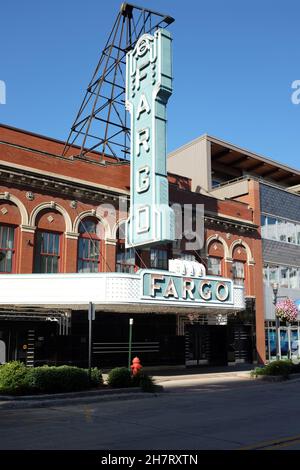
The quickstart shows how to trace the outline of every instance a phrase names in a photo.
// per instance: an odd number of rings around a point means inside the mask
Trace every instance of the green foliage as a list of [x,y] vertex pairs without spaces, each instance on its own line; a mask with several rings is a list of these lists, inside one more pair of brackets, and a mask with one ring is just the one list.
[[28,373],[27,379],[30,389],[39,393],[54,393],[78,391],[88,389],[90,386],[89,378],[86,370],[71,366],[61,366],[57,367],[53,366],[41,366],[43,367],[32,368]]
[[151,392],[151,393],[155,392],[156,388],[155,382],[154,381],[152,377],[144,373],[141,373],[140,382],[140,386],[143,392]]
[[22,363],[16,361],[0,366],[0,393],[14,394],[37,393],[56,393],[86,390],[93,387],[97,387],[103,384],[102,375],[101,371],[95,367],[91,371],[91,381],[89,377],[88,370],[70,366],[45,366],[33,368],[28,368]]
[[114,388],[121,388],[130,387],[131,385],[131,375],[129,371],[126,367],[119,367],[111,370],[108,375],[107,381],[108,385]]
[[293,372],[293,365],[291,361],[289,360],[277,360],[271,362],[263,367],[259,368],[257,368],[251,372],[251,375],[255,377],[263,375],[272,376],[282,376],[286,378],[290,375],[289,374]]
[[131,382],[132,386],[139,387],[141,387],[142,391],[147,392],[154,392],[156,388],[156,386],[152,377],[147,375],[144,371],[142,371],[131,377]]
[[26,392],[28,388],[26,379],[28,370],[24,364],[17,361],[14,361],[0,366],[0,394],[11,394],[16,395],[21,394]]
[[[91,369],[91,373],[90,382],[91,386],[96,388],[102,385],[103,385],[103,379],[101,370],[95,367]],[[90,371],[86,370],[87,373]]]

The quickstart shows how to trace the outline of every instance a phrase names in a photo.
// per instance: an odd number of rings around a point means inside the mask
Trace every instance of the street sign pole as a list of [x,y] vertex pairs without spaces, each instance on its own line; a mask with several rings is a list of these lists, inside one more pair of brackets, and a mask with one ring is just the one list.
[[89,377],[91,380],[91,375],[92,357],[92,322],[95,318],[95,307],[93,303],[91,302],[89,302],[88,316],[89,326],[88,345],[88,371]]

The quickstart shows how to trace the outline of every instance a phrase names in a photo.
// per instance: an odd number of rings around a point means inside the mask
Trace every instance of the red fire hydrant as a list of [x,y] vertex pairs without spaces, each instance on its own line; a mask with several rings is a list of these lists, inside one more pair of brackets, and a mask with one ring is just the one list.
[[137,357],[136,357],[132,360],[131,371],[132,375],[134,376],[138,374],[142,369],[142,364],[141,366],[140,359]]

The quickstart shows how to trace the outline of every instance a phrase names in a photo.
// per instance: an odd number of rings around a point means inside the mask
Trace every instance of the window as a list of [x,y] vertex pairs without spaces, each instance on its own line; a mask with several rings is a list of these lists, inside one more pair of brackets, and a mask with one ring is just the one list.
[[275,240],[277,240],[277,221],[276,219],[272,217],[268,217],[267,237],[270,239]]
[[180,257],[181,260],[190,261],[194,262],[196,260],[195,255],[188,253],[182,253],[181,252]]
[[233,261],[232,265],[233,279],[235,284],[244,286],[242,285],[244,285],[245,278],[244,263],[245,262],[240,261]]
[[287,235],[287,242],[295,244],[296,242],[296,226],[294,223],[288,222],[287,225],[287,231],[286,229]]
[[210,275],[221,276],[221,258],[213,257],[208,257],[207,264],[208,274]]
[[289,268],[289,287],[293,289],[294,289],[298,288],[299,282],[299,278],[300,270],[297,270],[297,268]]
[[285,220],[278,220],[277,229],[278,227],[278,240],[282,242],[286,242],[287,240],[286,233],[286,229],[287,225]]
[[279,275],[280,285],[281,287],[285,287],[287,288],[289,287],[289,283],[288,268],[286,267],[281,267],[279,271]]
[[168,269],[168,251],[163,249],[153,248],[150,251],[150,260],[151,268],[154,268],[166,270]]
[[14,233],[15,229],[11,226],[0,225],[0,273],[11,273],[13,270],[13,266],[14,244]]
[[269,270],[269,282],[270,284],[277,283],[279,282],[278,269],[277,267],[270,267]]
[[268,285],[272,286],[273,282],[279,283],[280,287],[294,289],[300,289],[300,268],[295,267],[277,266],[272,266],[266,265],[264,268],[264,275],[265,281]]
[[34,273],[59,273],[60,245],[60,234],[52,232],[38,231],[36,237],[36,245],[35,260]]
[[262,238],[267,238],[267,217],[264,215],[262,215],[261,218],[261,232]]
[[119,242],[117,246],[116,265],[116,271],[119,272],[130,273],[134,273],[135,271],[135,251],[133,248],[125,249],[125,244],[120,242]]
[[278,241],[285,243],[297,244],[300,245],[300,225],[294,222],[285,220],[280,218],[270,217],[271,216],[261,215],[261,228],[262,238],[265,238]]
[[99,272],[100,268],[100,241],[97,234],[97,227],[98,221],[91,219],[86,219],[80,222],[79,229],[79,234],[80,232],[78,247],[78,272],[82,273]]

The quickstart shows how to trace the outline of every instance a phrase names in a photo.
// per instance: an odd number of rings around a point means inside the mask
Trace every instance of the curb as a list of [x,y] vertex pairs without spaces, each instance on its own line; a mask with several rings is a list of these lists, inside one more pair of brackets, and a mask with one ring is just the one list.
[[161,393],[136,392],[134,393],[124,393],[108,395],[88,396],[84,397],[68,398],[54,398],[50,399],[30,400],[20,400],[16,401],[10,400],[0,403],[0,410],[17,409],[40,408],[58,406],[64,406],[86,404],[90,403],[114,401],[123,400],[130,400],[152,398],[157,397],[161,395]]
[[123,400],[140,399],[156,397],[160,395],[165,389],[161,386],[158,385],[155,392],[143,392],[139,387],[135,387],[116,389],[92,390],[88,391],[51,394],[38,395],[16,396],[0,396],[0,410],[11,409],[20,409],[46,407],[57,406],[66,406],[70,405],[101,402]]
[[77,398],[108,395],[121,394],[139,392],[141,393],[141,389],[138,387],[128,387],[124,388],[103,388],[74,392],[68,392],[47,394],[33,395],[21,395],[17,396],[9,395],[0,395],[0,401],[16,401],[14,402],[23,401],[28,401],[32,400],[36,401],[48,399],[53,399]]
[[290,380],[295,380],[300,378],[300,373],[294,373],[296,374],[291,374],[286,377],[281,375],[277,376],[266,375],[256,376],[258,377],[254,377],[253,376],[254,380],[259,380],[269,382],[280,382]]

